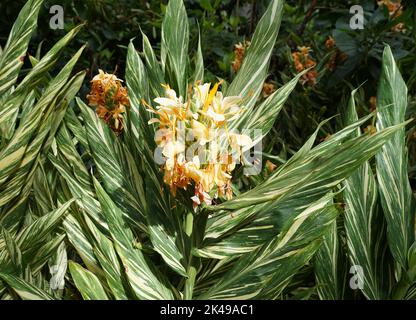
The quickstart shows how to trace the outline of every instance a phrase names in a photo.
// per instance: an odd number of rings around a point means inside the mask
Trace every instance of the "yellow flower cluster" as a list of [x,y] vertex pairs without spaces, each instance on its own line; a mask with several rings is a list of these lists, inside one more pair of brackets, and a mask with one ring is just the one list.
[[[252,141],[247,135],[229,132],[227,125],[230,119],[239,115],[241,109],[242,98],[237,96],[224,97],[219,90],[220,83],[215,84],[212,88],[210,82],[202,85],[197,85],[189,92],[187,101],[177,95],[175,91],[168,86],[164,86],[166,96],[153,99],[156,104],[156,109],[143,101],[149,111],[157,116],[149,121],[149,125],[156,123],[160,126],[155,135],[155,140],[164,158],[162,168],[164,172],[164,182],[169,185],[172,193],[176,196],[177,188],[186,189],[190,187],[194,187],[193,205],[195,210],[202,203],[211,204],[213,198],[224,197],[230,199],[233,194],[231,183],[232,173],[238,160],[242,158],[242,147],[251,145]],[[226,140],[228,147],[224,147],[220,141]],[[187,138],[190,133],[191,139]]]
[[108,74],[99,69],[99,74],[95,76],[91,82],[92,84],[91,90],[87,97],[89,105],[96,108],[97,115],[107,123],[114,132],[118,135],[122,132],[124,127],[123,120],[123,115],[128,107],[130,106],[126,88],[122,84],[122,80],[118,79],[114,74]]

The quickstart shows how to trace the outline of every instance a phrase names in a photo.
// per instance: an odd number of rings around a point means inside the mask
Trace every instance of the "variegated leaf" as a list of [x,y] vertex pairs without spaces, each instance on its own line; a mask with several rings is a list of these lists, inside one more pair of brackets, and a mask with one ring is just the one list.
[[[410,185],[407,173],[407,154],[405,136],[405,128],[400,128],[393,136],[391,140],[383,146],[380,152],[376,155],[377,171],[377,177],[379,184],[379,190],[381,202],[387,222],[387,232],[390,249],[397,262],[405,269],[407,268],[407,252],[414,240],[414,219],[416,210],[414,198]],[[390,47],[386,46],[383,57],[382,71],[378,90],[377,101],[377,130],[380,131],[388,127],[401,123],[405,120],[405,116],[407,104],[407,88],[397,67],[392,53]]]

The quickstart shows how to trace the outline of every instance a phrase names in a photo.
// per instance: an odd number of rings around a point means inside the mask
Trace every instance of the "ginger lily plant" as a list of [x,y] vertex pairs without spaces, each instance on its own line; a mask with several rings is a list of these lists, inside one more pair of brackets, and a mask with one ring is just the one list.
[[[7,124],[3,114],[0,120],[7,130],[2,130],[0,161],[1,204],[0,215],[3,231],[0,237],[0,295],[4,298],[43,299],[64,297],[58,287],[45,285],[48,269],[65,282],[65,297],[78,295],[85,299],[270,299],[303,297],[315,293],[322,299],[341,298],[347,295],[344,265],[362,266],[365,285],[362,294],[369,299],[415,297],[414,202],[407,178],[404,138],[404,117],[406,89],[388,47],[385,51],[379,94],[376,133],[360,135],[359,128],[374,115],[358,119],[352,97],[345,127],[320,144],[314,146],[318,129],[295,155],[266,178],[245,191],[238,188],[236,170],[246,166],[244,151],[259,144],[271,129],[288,96],[304,73],[298,75],[263,101],[259,101],[279,27],[283,8],[283,0],[272,0],[256,29],[239,71],[231,83],[204,84],[204,68],[201,44],[192,60],[188,53],[189,29],[183,0],[170,0],[163,22],[160,62],[143,33],[143,52],[138,52],[131,42],[128,48],[126,74],[127,93],[116,76],[102,73],[93,79],[93,90],[87,98],[96,111],[77,97],[75,106],[66,108],[76,90],[77,76],[68,81],[67,67],[51,82],[43,94],[51,99],[38,101],[43,111],[36,116],[30,111],[33,105],[29,90],[21,98],[23,120]],[[212,163],[201,163],[199,152],[185,155],[191,144],[180,139],[177,128],[187,128],[197,140],[199,147],[212,143],[211,130],[224,129]],[[13,90],[10,84],[1,94],[1,113],[20,86]],[[375,156],[381,206],[377,207],[375,180],[368,162]],[[0,90],[7,83],[4,65],[9,53],[4,49],[0,61]],[[38,117],[59,116],[60,123],[40,122]],[[229,151],[229,147],[238,154],[232,159],[222,157],[221,151]],[[59,91],[66,110],[62,113],[54,89]],[[343,233],[336,232],[340,223],[345,231],[348,247],[343,246]],[[394,185],[397,197],[389,197],[388,185]],[[44,72],[42,58],[32,69]],[[261,151],[254,154],[254,165],[261,161]],[[379,271],[380,262],[389,260],[384,271]],[[345,211],[338,203],[343,198],[347,204]],[[42,1],[28,1],[26,9]],[[257,130],[258,135],[250,137],[249,130]],[[16,30],[24,27],[18,18]],[[62,229],[56,228],[62,218]],[[163,161],[155,161],[158,153]],[[12,32],[11,39],[20,39]],[[15,101],[9,108],[19,106]]]

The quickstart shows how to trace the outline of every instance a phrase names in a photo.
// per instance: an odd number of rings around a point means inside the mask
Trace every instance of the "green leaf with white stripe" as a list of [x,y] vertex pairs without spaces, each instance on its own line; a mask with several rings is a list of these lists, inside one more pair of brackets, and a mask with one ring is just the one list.
[[338,141],[339,136],[319,145],[313,149],[305,156],[287,164],[284,168],[271,176],[263,183],[233,199],[216,206],[210,206],[210,210],[233,210],[272,200],[283,199],[301,188],[306,188],[318,185],[324,186],[329,189],[334,187],[344,179],[350,176],[352,172],[368,159],[375,155],[386,142],[399,130],[404,127],[405,123],[387,128],[373,135],[367,135],[343,141]]
[[346,274],[346,268],[345,261],[339,237],[339,233],[337,227],[337,221],[333,221],[327,233],[324,235],[322,245],[315,255],[313,263],[314,263],[314,267],[317,291],[320,299],[323,300],[340,300],[344,299]]
[[193,82],[195,83],[199,83],[197,82],[203,83],[204,79],[204,63],[202,50],[201,43],[201,35],[199,34],[198,42],[198,46],[195,58],[195,68],[193,76]]
[[199,299],[232,299],[275,298],[279,297],[297,271],[309,261],[319,247],[323,236],[336,217],[337,212],[332,203],[333,194],[329,193],[318,201],[313,203],[291,221],[288,221],[280,235],[252,252],[244,254],[234,263],[233,267],[210,288],[207,293],[201,295]]
[[[58,60],[62,51],[68,43],[72,40],[82,27],[82,25],[72,29],[50,49],[44,57],[34,65],[34,66],[18,85],[16,88],[4,102],[4,104],[0,105],[0,126],[3,130],[3,137],[10,139],[14,130],[17,117],[23,100],[27,92],[37,88],[44,76],[48,71]],[[22,106],[22,118],[27,111]]]
[[161,46],[161,51],[162,65],[165,69],[165,74],[167,70],[172,73],[173,77],[172,79],[176,85],[176,87],[180,95],[184,97],[186,93],[187,72],[188,58],[189,30],[188,17],[182,0],[170,0],[166,8],[165,16],[162,23]]
[[[43,113],[49,109],[53,105],[56,100],[57,96],[65,86],[68,80],[73,67],[77,61],[83,50],[82,47],[65,66],[55,78],[50,82],[43,95],[36,104],[25,116],[21,121],[18,128],[14,134],[13,137],[5,148],[0,151],[0,186],[4,184],[4,183],[15,169],[21,164],[21,160],[24,158],[26,150],[37,129],[42,125]],[[0,206],[7,202],[9,197],[0,198]]]
[[73,202],[73,200],[71,200],[61,206],[57,209],[39,218],[31,224],[23,229],[17,236],[16,240],[22,252],[24,252],[27,250],[33,250],[44,243],[47,239],[51,232],[55,230],[62,221],[63,216],[65,215],[68,209]]
[[72,195],[76,199],[78,206],[94,220],[100,224],[103,228],[107,229],[107,226],[103,218],[99,202],[97,200],[89,174],[81,158],[76,149],[76,147],[72,141],[71,136],[64,123],[56,135],[56,141],[58,150],[58,154],[55,156],[50,153],[49,155],[49,159],[54,166],[65,180]]
[[[416,210],[415,203],[408,177],[407,164],[407,156],[405,132],[405,128],[402,128],[395,133],[390,141],[384,145],[381,151],[376,155],[377,173],[377,177],[379,184],[379,190],[381,202],[387,222],[387,232],[389,245],[392,255],[402,268],[407,269],[408,265],[407,257],[408,251],[414,240],[414,218]],[[382,69],[377,97],[377,130],[380,131],[388,127],[401,123],[405,120],[405,116],[407,105],[407,88],[398,69],[391,51],[390,47],[386,46],[384,50]]]
[[4,280],[11,289],[23,300],[53,300],[53,297],[46,292],[40,289],[26,281],[21,278],[15,276],[10,274],[6,274],[0,271],[0,279]]
[[73,215],[69,215],[64,219],[63,225],[67,235],[69,241],[80,257],[88,269],[96,274],[102,273],[98,259],[95,255],[94,248],[90,240],[81,225]]
[[142,179],[135,166],[135,164],[130,161],[131,155],[128,150],[114,134],[108,126],[96,115],[92,109],[88,107],[79,99],[77,99],[78,104],[82,112],[84,118],[89,145],[98,171],[101,176],[106,190],[111,196],[114,201],[127,215],[132,223],[137,224],[146,233],[146,228],[144,224],[146,205]]
[[62,285],[64,285],[67,268],[67,262],[68,264],[66,246],[65,242],[62,242],[51,258],[48,263],[49,265],[49,270],[52,276],[50,280],[50,285],[51,289],[58,291],[62,289]]
[[[148,211],[149,232],[150,238],[156,252],[160,254],[168,265],[179,274],[185,277],[188,277],[185,267],[187,264],[187,257],[189,253],[186,246],[189,241],[185,240],[185,236],[180,228],[175,228],[175,227],[168,217],[164,216],[160,213],[153,211]],[[177,242],[181,242],[178,248]]]
[[[198,254],[205,257],[214,257],[221,260],[227,256],[249,252],[277,235],[286,221],[291,219],[308,207],[310,203],[316,201],[326,194],[330,190],[324,185],[317,184],[312,186],[306,186],[297,190],[287,198],[282,201],[277,200],[258,204],[232,211],[221,211],[210,217],[208,219],[203,246],[197,250]],[[287,164],[306,155],[311,149],[321,126],[326,122],[322,122],[301,149],[289,160]],[[351,132],[352,128],[342,131],[333,136],[334,144],[341,140]],[[278,171],[285,170],[283,165]]]
[[116,300],[127,300],[128,296],[124,284],[125,277],[112,241],[107,238],[94,224],[88,217],[85,217],[86,224],[88,228],[93,236],[95,241],[94,246],[94,252],[104,272],[105,277],[109,287]]
[[[369,163],[365,162],[362,166],[357,169],[349,178],[344,181],[345,188],[343,193],[346,205],[344,222],[347,239],[348,251],[348,255],[352,266],[360,266],[365,276],[362,280],[364,284],[362,291],[366,298],[371,300],[388,299],[388,277],[383,277],[387,263],[386,253],[387,247],[385,236],[385,223],[383,215],[377,205],[377,188],[374,176]],[[358,118],[356,111],[355,100],[355,89],[352,93],[345,118],[345,122],[348,124],[355,122]],[[358,127],[354,136],[362,135]]]
[[[262,90],[264,82],[267,76],[270,60],[280,27],[281,19],[283,12],[283,0],[272,0],[269,5],[265,13],[260,20],[255,30],[252,40],[242,64],[241,68],[233,81],[227,90],[226,96],[241,96],[245,99],[244,108],[247,112],[253,107],[259,96]],[[231,127],[236,127],[231,123]]]
[[[310,150],[314,135],[298,153],[284,166],[269,178],[269,182],[282,175],[282,182],[275,190],[280,195],[270,199],[275,201],[270,203],[264,195],[253,197],[254,203],[247,201],[244,206],[237,203],[237,207],[228,207],[229,201],[210,209],[216,210],[220,207],[225,208],[208,219],[208,224],[205,236],[204,247],[198,249],[196,253],[202,256],[222,259],[228,255],[239,254],[246,252],[261,244],[262,237],[255,237],[249,240],[242,240],[237,235],[243,236],[247,229],[260,227],[252,223],[254,217],[261,226],[268,228],[271,235],[279,229],[279,220],[283,220],[323,195],[342,181],[342,177],[336,177],[334,173],[344,175],[344,179],[355,170],[345,164],[352,165],[351,157],[359,156],[358,161],[365,161],[359,157],[370,158],[378,149],[371,150],[371,154],[364,154],[369,151],[367,142],[363,141],[358,144],[354,141],[361,141],[356,138],[351,141],[346,140],[357,128],[361,124],[369,119],[366,117],[335,134],[327,141]],[[345,145],[361,150],[356,152],[352,151],[345,157],[340,156],[340,163],[336,165],[334,155],[339,154],[341,148],[346,154],[348,149]],[[289,175],[285,174],[286,170],[291,167],[303,173],[292,180]],[[270,195],[273,184],[266,181],[254,189],[262,187]],[[343,169],[326,170],[331,166],[321,162],[325,156],[332,165],[338,166]],[[272,213],[276,211],[276,219],[266,218]],[[318,176],[316,179],[310,177],[311,173]],[[369,135],[366,140],[375,142]],[[303,178],[309,183],[300,183]],[[308,164],[305,168],[305,163],[311,163],[312,169]],[[294,188],[289,187],[293,180]],[[378,146],[383,145],[380,140]],[[265,218],[264,224],[261,219]],[[237,244],[240,239],[240,246]],[[226,237],[219,241],[222,237]]]
[[134,237],[132,232],[124,220],[122,211],[118,208],[97,181],[94,178],[94,183],[98,198],[107,221],[115,246],[116,250],[124,264],[127,276],[134,291],[139,299],[149,300],[158,299],[173,299],[172,293],[160,280],[162,276],[158,272],[157,277],[149,266],[143,254],[140,250],[133,247],[134,241]]
[[28,0],[20,12],[13,26],[6,44],[0,56],[0,97],[13,86],[16,81],[26,53],[31,36],[36,28],[38,14],[43,0]]
[[36,168],[40,154],[46,154],[50,147],[57,129],[61,122],[69,103],[78,91],[82,84],[85,74],[83,71],[70,79],[56,98],[55,102],[51,104],[47,111],[47,115],[40,124],[35,139],[28,144],[22,161],[19,165],[16,171],[8,181],[6,186],[0,194],[0,198],[2,203],[8,202],[20,194],[21,189],[28,186],[30,182],[27,179],[28,173]]
[[[142,40],[144,60],[146,66],[146,70],[148,78],[148,85],[152,96],[163,96],[163,87],[160,85],[165,82],[163,72],[160,63],[158,62],[155,54],[148,38],[144,33],[142,33],[143,41]],[[143,71],[131,69],[130,74],[126,71],[126,80],[129,76],[133,78],[135,74],[142,75]],[[129,51],[127,59],[129,60],[129,57],[133,57],[133,61],[136,59],[140,60],[140,57],[132,55],[133,51]],[[147,99],[147,95],[143,94],[142,98]],[[130,66],[134,65],[137,63],[130,63]],[[136,94],[140,94],[140,92],[133,92]],[[129,69],[128,65],[126,69]],[[144,80],[143,76],[141,80]],[[129,82],[129,80],[126,81]]]
[[57,251],[59,247],[63,244],[64,239],[66,238],[66,234],[53,234],[51,240],[45,243],[37,250],[30,250],[26,251],[24,257],[25,261],[30,268],[34,274],[38,275],[42,269]]
[[77,288],[81,294],[84,300],[109,300],[102,285],[98,278],[91,272],[87,270],[78,264],[70,260],[69,264],[69,268],[72,278],[74,281]]
[[55,230],[59,225],[62,221],[63,216],[65,215],[70,205],[72,204],[73,200],[66,203],[59,208],[39,218],[31,224],[20,231],[16,238],[16,241],[20,249],[23,253],[28,250],[33,250],[40,246],[44,244],[51,232]]
[[[0,229],[2,232],[4,240],[6,245],[8,256],[8,257],[13,265],[13,267],[17,273],[17,274],[21,274],[22,270],[23,270],[22,263],[22,254],[20,249],[16,242],[10,233],[5,229],[0,227]],[[2,262],[1,260],[6,260],[1,258],[0,259],[0,263]]]
[[237,128],[241,131],[245,129],[257,129],[261,130],[261,135],[255,137],[254,144],[263,139],[272,128],[275,121],[284,104],[293,90],[296,86],[300,78],[305,73],[303,72],[299,74],[289,82],[280,88],[270,96],[262,103],[260,105],[253,109],[246,110],[241,116],[239,115],[235,120],[230,123],[230,128]]

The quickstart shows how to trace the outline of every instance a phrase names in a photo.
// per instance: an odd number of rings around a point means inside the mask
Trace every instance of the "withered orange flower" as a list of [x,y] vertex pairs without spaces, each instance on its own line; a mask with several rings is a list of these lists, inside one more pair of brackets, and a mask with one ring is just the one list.
[[123,131],[124,125],[123,115],[130,106],[128,97],[127,90],[122,84],[122,80],[118,79],[115,75],[106,73],[100,69],[99,74],[94,77],[91,82],[92,84],[90,93],[87,96],[89,106],[97,108],[95,110],[98,117],[105,121],[114,132],[118,135]]
[[232,63],[232,68],[235,73],[240,69],[244,59],[246,49],[247,49],[250,44],[250,42],[246,41],[243,42],[245,43],[241,43],[241,42],[235,45],[234,54],[234,59]]

